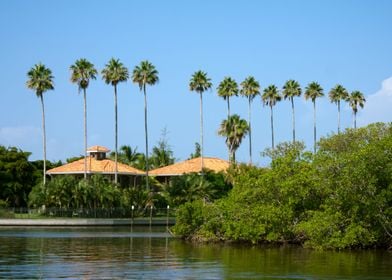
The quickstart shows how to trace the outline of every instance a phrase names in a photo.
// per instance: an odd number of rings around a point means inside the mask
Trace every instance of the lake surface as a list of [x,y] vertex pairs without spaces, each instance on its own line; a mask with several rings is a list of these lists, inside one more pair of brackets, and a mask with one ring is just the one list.
[[275,279],[392,279],[392,252],[384,251],[364,251],[322,252],[290,246],[277,248],[219,245],[194,245],[172,238],[165,232],[165,228],[156,227],[150,228],[90,228],[0,228],[0,279]]

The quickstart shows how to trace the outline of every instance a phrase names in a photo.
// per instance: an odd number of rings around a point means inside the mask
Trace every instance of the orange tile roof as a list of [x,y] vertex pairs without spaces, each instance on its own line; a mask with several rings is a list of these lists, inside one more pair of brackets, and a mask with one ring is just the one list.
[[88,153],[95,152],[102,152],[106,153],[111,151],[107,148],[103,146],[95,145],[96,146],[89,147],[87,150]]
[[[175,176],[182,175],[188,173],[201,172],[201,157],[196,158],[177,163],[150,171],[149,174],[153,176]],[[203,157],[204,168],[217,172],[224,171],[229,168],[229,162],[218,158]]]
[[[108,159],[98,160],[92,157],[87,157],[87,173],[95,173],[110,174],[114,174],[115,168],[115,161]],[[51,169],[46,172],[48,175],[61,174],[84,174],[84,158],[67,164],[62,166]],[[129,166],[118,162],[118,174],[125,175],[145,175],[145,172]]]

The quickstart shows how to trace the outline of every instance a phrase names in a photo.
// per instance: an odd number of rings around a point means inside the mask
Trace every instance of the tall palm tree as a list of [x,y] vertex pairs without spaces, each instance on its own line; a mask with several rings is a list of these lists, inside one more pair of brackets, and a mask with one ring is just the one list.
[[283,87],[283,91],[282,92],[284,99],[285,99],[289,98],[291,102],[292,108],[292,115],[293,135],[293,142],[295,142],[295,118],[294,101],[294,97],[298,97],[301,95],[302,91],[300,85],[297,81],[293,80],[288,80]]
[[316,100],[319,96],[320,97],[324,96],[323,90],[321,86],[316,82],[313,82],[309,83],[305,90],[304,96],[305,94],[305,99],[311,99],[313,103],[314,113],[314,153],[316,153]]
[[329,93],[329,97],[331,102],[337,104],[338,112],[338,133],[340,133],[340,103],[342,100],[347,102],[349,95],[347,91],[343,86],[338,84],[333,88],[331,89]]
[[226,137],[226,142],[229,152],[230,157],[229,159],[231,163],[235,163],[235,153],[241,143],[243,138],[246,136],[249,131],[249,126],[245,120],[240,118],[240,115],[235,114],[231,116],[226,120],[223,120],[218,131],[218,134]]
[[43,148],[43,184],[46,185],[46,140],[45,117],[45,112],[43,95],[46,91],[54,89],[54,85],[53,80],[54,78],[50,69],[45,67],[45,65],[39,63],[29,70],[27,74],[28,79],[26,83],[27,87],[35,91],[36,95],[41,101],[42,115],[42,126]]
[[264,91],[262,97],[263,104],[266,105],[270,106],[271,114],[271,121],[272,149],[274,149],[274,137],[273,118],[273,106],[275,106],[277,102],[279,102],[281,99],[278,89],[275,85],[271,85],[264,89]]
[[260,94],[260,87],[259,83],[254,77],[250,76],[249,76],[240,84],[241,86],[240,94],[243,96],[247,97],[248,101],[248,114],[249,134],[249,163],[252,164],[252,149],[251,128],[251,104],[254,98],[259,94]]
[[117,101],[117,84],[120,82],[126,82],[129,77],[129,73],[127,68],[117,59],[112,58],[105,66],[101,73],[102,73],[102,77],[105,81],[106,84],[111,84],[114,88],[114,95],[115,117],[115,183],[118,184],[118,134]]
[[363,108],[366,101],[366,100],[363,94],[359,91],[353,91],[349,97],[349,104],[353,111],[354,121],[354,129],[356,129],[356,117],[358,110],[358,106],[361,108]]
[[208,90],[212,87],[211,79],[207,77],[207,73],[199,70],[194,73],[191,78],[189,85],[190,91],[194,91],[200,95],[200,132],[201,154],[201,171],[202,173],[204,168],[203,155],[204,148],[203,133],[203,99],[202,97],[204,92]]
[[90,80],[95,80],[98,73],[93,64],[87,60],[82,58],[78,60],[74,64],[70,66],[71,74],[71,82],[77,84],[79,92],[83,89],[84,107],[84,179],[87,179],[87,110],[86,89],[88,88]]
[[138,84],[140,91],[143,91],[144,95],[144,101],[145,133],[146,155],[146,189],[149,190],[149,180],[148,175],[149,177],[148,148],[148,140],[147,107],[147,102],[146,85],[154,85],[159,82],[158,72],[153,64],[148,61],[142,61],[139,66],[136,66],[133,71],[132,77],[132,81]]
[[233,79],[230,77],[225,77],[223,81],[222,80],[217,89],[218,91],[218,95],[224,99],[225,100],[227,100],[228,112],[228,119],[230,115],[230,97],[233,96],[237,96],[239,91],[237,82]]

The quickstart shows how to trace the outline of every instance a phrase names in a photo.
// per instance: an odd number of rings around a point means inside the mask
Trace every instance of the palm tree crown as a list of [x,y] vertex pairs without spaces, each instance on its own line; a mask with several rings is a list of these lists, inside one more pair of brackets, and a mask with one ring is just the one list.
[[276,103],[280,101],[281,99],[278,89],[275,85],[271,85],[264,89],[262,97],[262,100],[265,106],[266,105],[272,107],[276,105]]
[[312,82],[306,87],[305,91],[304,96],[305,94],[305,99],[311,99],[313,104],[314,110],[314,153],[316,153],[316,99],[320,97],[324,96],[323,90],[321,86],[316,82]]
[[349,103],[351,108],[352,108],[354,116],[354,128],[356,128],[356,115],[358,111],[358,106],[361,108],[363,108],[366,101],[366,100],[362,92],[358,91],[353,91],[349,97]]
[[228,116],[230,116],[230,97],[233,96],[237,96],[239,91],[237,82],[233,79],[230,77],[225,77],[223,81],[219,84],[217,89],[218,91],[218,96],[222,97],[225,100],[227,100],[228,110]]
[[129,73],[127,68],[117,59],[112,58],[105,66],[101,73],[104,80],[106,84],[110,84],[114,86],[116,86],[119,82],[123,82],[127,81],[129,77]]
[[243,96],[247,97],[248,99],[253,100],[256,96],[260,94],[260,85],[258,81],[252,76],[249,76],[240,84],[241,86],[240,94]]
[[254,98],[258,95],[260,94],[260,87],[259,83],[254,77],[250,76],[249,76],[240,84],[241,86],[240,94],[248,99],[248,111],[249,117],[248,115],[249,131],[249,163],[252,164],[252,151],[251,122],[251,103]]
[[246,120],[240,118],[240,115],[234,114],[227,119],[223,120],[218,131],[218,134],[226,137],[226,143],[229,150],[230,158],[231,163],[235,163],[235,153],[241,143],[243,138],[246,136],[249,131],[249,127]]
[[286,98],[292,99],[292,98],[301,96],[302,92],[302,90],[299,83],[297,81],[293,80],[288,80],[283,87],[282,96],[283,94],[284,99],[288,99]]
[[207,77],[207,73],[200,70],[198,71],[196,71],[192,76],[189,85],[190,90],[198,93],[201,94],[205,91],[209,90],[212,86],[211,79]]
[[39,63],[29,70],[27,74],[28,78],[28,81],[26,82],[26,86],[30,89],[34,90],[37,96],[37,97],[41,97],[43,93],[49,90],[53,90],[54,89],[54,85],[53,80],[54,78],[50,69],[45,67],[46,66],[40,63]]
[[132,76],[132,81],[138,84],[140,91],[143,91],[144,95],[144,109],[145,127],[146,161],[146,188],[149,192],[149,178],[148,174],[149,170],[148,147],[148,132],[147,115],[148,117],[147,110],[147,102],[146,85],[154,85],[159,82],[158,72],[153,64],[148,61],[142,61],[139,65],[134,68]]
[[304,92],[305,99],[310,99],[313,101],[311,102],[315,102],[317,98],[324,96],[323,90],[321,86],[316,82],[311,82],[305,89],[305,94]]
[[79,89],[86,89],[88,86],[91,79],[95,80],[98,73],[93,64],[87,60],[83,58],[78,60],[74,64],[70,66],[71,74],[71,82],[77,84],[79,87]]
[[330,101],[336,104],[338,104],[341,100],[345,101],[348,100],[349,95],[347,91],[342,85],[339,84],[330,90],[329,95]]
[[208,78],[207,73],[199,70],[194,73],[191,78],[189,85],[189,87],[191,91],[195,91],[200,94],[200,132],[201,154],[201,171],[202,173],[204,168],[203,153],[204,149],[203,132],[203,102],[202,95],[204,91],[211,89],[212,85],[211,80],[212,79]]
[[358,91],[353,91],[349,97],[349,102],[350,106],[353,110],[353,112],[357,113],[358,111],[358,106],[361,108],[363,108],[366,101],[366,100],[362,92]]
[[145,89],[146,85],[154,85],[159,82],[158,72],[153,64],[148,61],[142,61],[139,65],[134,68],[132,76],[132,80],[133,82],[138,84],[140,89],[141,90]]
[[39,63],[29,70],[27,74],[28,78],[26,85],[29,89],[35,90],[36,96],[40,98],[41,103],[42,113],[42,127],[43,149],[43,184],[46,185],[46,141],[45,118],[45,111],[44,106],[43,93],[49,90],[54,90],[54,85],[53,80],[54,78],[50,69],[45,67],[45,65]]

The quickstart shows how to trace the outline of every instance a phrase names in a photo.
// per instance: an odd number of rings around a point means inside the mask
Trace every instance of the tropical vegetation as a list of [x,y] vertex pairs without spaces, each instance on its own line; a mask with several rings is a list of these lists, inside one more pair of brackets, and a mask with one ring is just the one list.
[[148,145],[148,130],[147,98],[146,86],[149,85],[151,86],[157,84],[159,80],[158,74],[160,73],[156,70],[155,66],[148,61],[142,61],[139,65],[135,66],[132,76],[132,81],[138,85],[141,92],[142,91],[144,95],[144,110],[145,132],[145,147],[146,153],[145,151],[146,161],[145,159],[146,167],[146,189],[148,190],[150,189],[149,184],[149,175],[148,177],[149,169],[149,161],[148,156],[149,152]]
[[300,142],[281,143],[274,149],[269,149],[264,153],[272,158],[270,168],[261,168],[245,165],[233,166],[226,177],[234,185],[228,196],[207,205],[198,199],[181,205],[177,213],[177,222],[173,229],[178,236],[193,240],[216,241],[230,241],[255,243],[272,243],[276,244],[291,243],[301,244],[308,247],[330,249],[392,247],[392,124],[377,123],[363,128],[349,129],[345,132],[321,139],[317,153],[313,154],[304,150],[304,145]]
[[45,116],[45,110],[43,94],[49,90],[53,90],[54,88],[53,76],[51,70],[44,65],[39,63],[29,70],[27,74],[28,80],[26,84],[28,88],[34,90],[36,94],[36,96],[40,99],[41,103],[42,115],[42,124],[43,146],[43,183],[45,186],[46,180],[45,176],[46,172],[46,139]]
[[260,94],[260,85],[258,81],[252,76],[248,76],[240,85],[241,87],[240,94],[248,99],[248,115],[249,133],[248,131],[249,137],[249,164],[252,164],[252,138],[251,131],[252,133],[251,118],[251,108],[252,102],[255,97]]
[[118,184],[118,155],[117,157],[118,151],[118,126],[117,93],[117,86],[119,82],[126,82],[129,77],[128,69],[117,59],[112,58],[105,67],[102,71],[102,77],[105,81],[106,84],[111,84],[114,88],[114,100],[115,122],[115,183]]
[[93,64],[86,59],[82,58],[77,60],[74,65],[70,65],[71,75],[70,81],[78,85],[78,92],[83,91],[84,109],[84,179],[87,179],[87,102],[86,91],[89,85],[90,80],[95,80],[98,73]]
[[205,169],[204,168],[203,151],[204,138],[203,133],[203,93],[208,90],[210,90],[212,86],[211,80],[212,79],[208,78],[207,73],[199,70],[194,73],[191,78],[189,85],[190,91],[194,91],[200,95],[200,146],[201,166],[201,170]]

